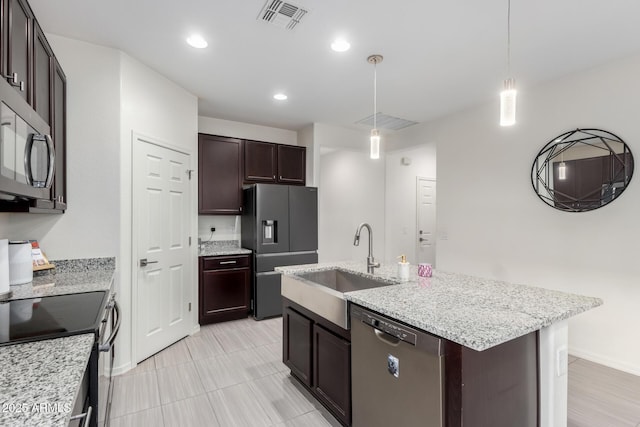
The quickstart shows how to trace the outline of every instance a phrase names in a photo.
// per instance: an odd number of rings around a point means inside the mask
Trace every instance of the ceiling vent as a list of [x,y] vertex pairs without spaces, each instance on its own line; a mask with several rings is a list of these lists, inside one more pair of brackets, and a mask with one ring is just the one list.
[[[376,125],[378,129],[395,130],[399,130],[419,123],[414,121],[398,118],[381,113],[376,113]],[[373,128],[374,120],[373,121],[374,116],[372,115],[356,122],[356,124],[360,124],[368,126]]]
[[292,30],[299,24],[302,19],[308,12],[308,10],[294,4],[280,0],[267,0],[267,1],[260,13],[258,19],[288,30]]

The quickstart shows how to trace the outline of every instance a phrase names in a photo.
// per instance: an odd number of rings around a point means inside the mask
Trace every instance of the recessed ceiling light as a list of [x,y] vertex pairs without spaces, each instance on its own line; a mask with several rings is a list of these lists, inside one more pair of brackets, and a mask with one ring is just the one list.
[[280,101],[285,100],[288,98],[286,94],[280,93],[276,93],[278,94],[273,95],[273,98]]
[[344,52],[350,49],[350,43],[343,39],[336,39],[331,45],[332,50],[333,50],[337,52]]
[[207,41],[201,36],[197,34],[192,34],[194,35],[189,36],[186,41],[191,46],[195,48],[202,49],[207,47],[208,45]]

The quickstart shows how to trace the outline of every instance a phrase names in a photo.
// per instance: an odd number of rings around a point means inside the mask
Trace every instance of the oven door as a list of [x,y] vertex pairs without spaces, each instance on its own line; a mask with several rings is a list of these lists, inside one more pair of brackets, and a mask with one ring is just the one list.
[[120,326],[121,320],[120,311],[114,293],[106,307],[106,316],[103,318],[98,349],[100,355],[98,367],[98,415],[96,420],[101,426],[108,427],[109,423],[113,389],[112,374],[115,355],[115,342]]

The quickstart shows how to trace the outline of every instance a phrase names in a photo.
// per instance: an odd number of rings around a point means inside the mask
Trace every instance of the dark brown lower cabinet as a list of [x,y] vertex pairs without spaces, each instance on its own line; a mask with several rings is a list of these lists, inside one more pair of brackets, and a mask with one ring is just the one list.
[[351,425],[351,353],[350,332],[339,327],[283,297],[283,361],[291,370],[291,374],[297,379],[345,426]]
[[284,348],[283,361],[291,370],[294,375],[308,387],[312,387],[312,345],[313,321],[307,318],[287,306],[283,312],[284,336],[287,342]]
[[344,380],[351,377],[350,360],[351,343],[343,338],[332,333],[318,324],[313,325],[313,358],[314,388],[317,397],[324,405],[329,407],[334,413],[338,413],[341,420],[351,420],[351,392],[350,381]]
[[199,324],[204,324],[246,318],[250,309],[250,255],[240,255],[236,256],[200,257],[199,300]]

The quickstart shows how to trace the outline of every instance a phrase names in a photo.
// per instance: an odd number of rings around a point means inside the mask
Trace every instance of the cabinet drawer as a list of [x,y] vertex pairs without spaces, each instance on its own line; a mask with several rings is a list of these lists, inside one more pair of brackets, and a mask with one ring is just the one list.
[[245,267],[249,267],[249,255],[237,255],[233,256],[207,257],[203,259],[203,270],[212,270]]

